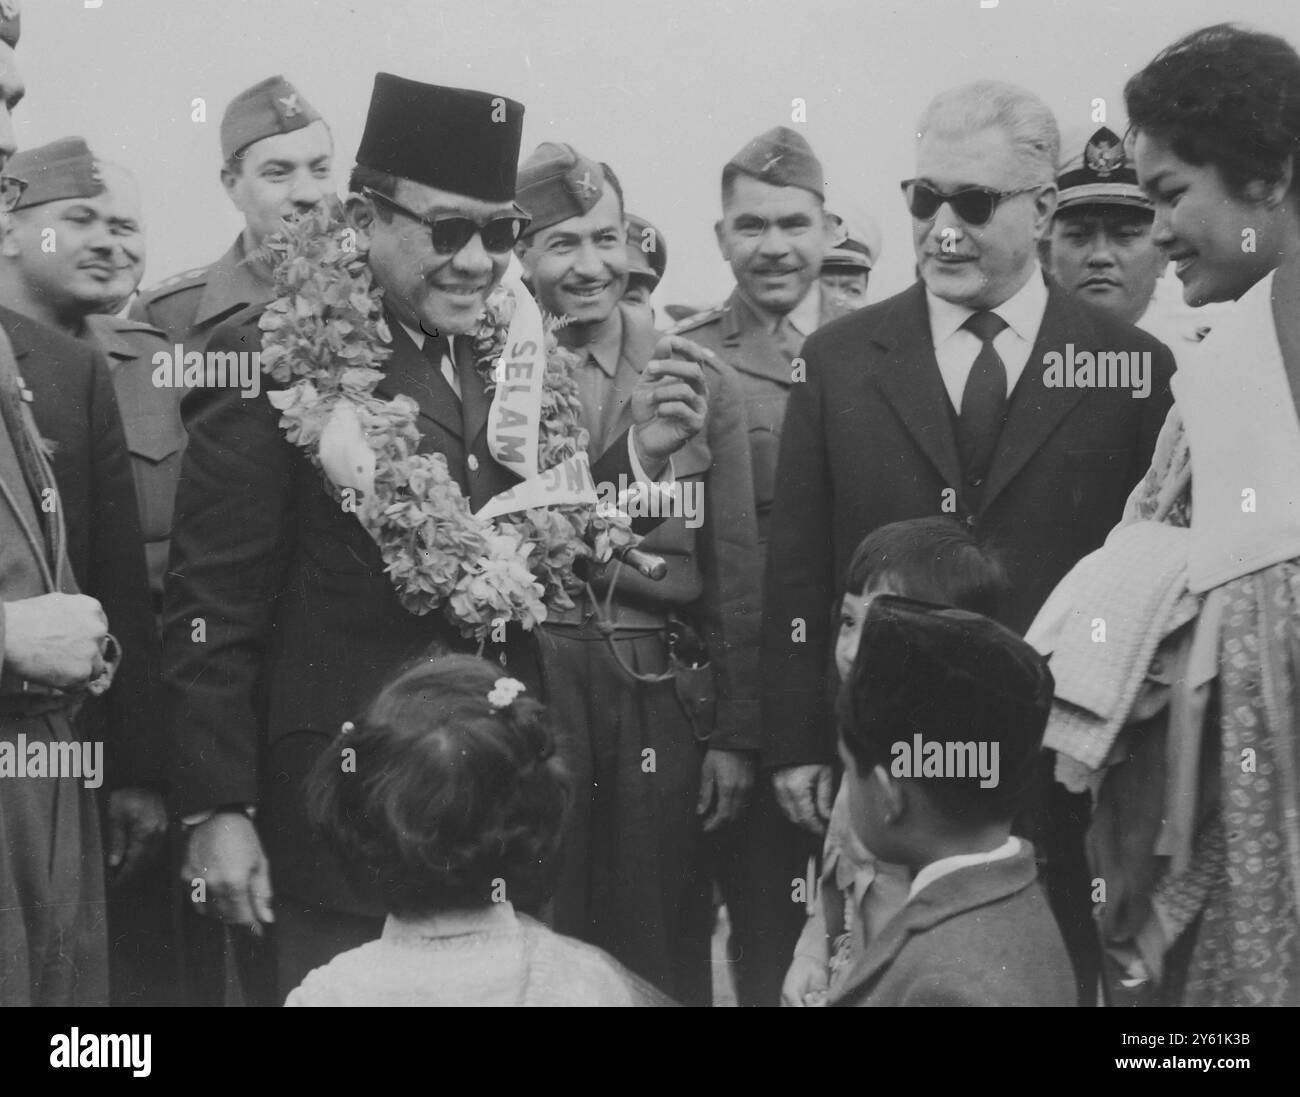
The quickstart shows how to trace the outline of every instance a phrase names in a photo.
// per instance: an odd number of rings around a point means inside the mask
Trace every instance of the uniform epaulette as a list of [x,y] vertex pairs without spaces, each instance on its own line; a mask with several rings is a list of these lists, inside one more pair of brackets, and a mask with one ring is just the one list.
[[668,334],[683,334],[712,322],[722,316],[725,310],[725,305],[719,305],[685,318],[668,329]]
[[142,292],[142,298],[147,301],[152,302],[202,282],[210,270],[212,265],[202,267],[189,270],[173,276],[149,290]]
[[100,318],[102,322],[116,332],[143,331],[166,337],[166,333],[156,326],[145,321],[139,320],[129,316],[105,315]]

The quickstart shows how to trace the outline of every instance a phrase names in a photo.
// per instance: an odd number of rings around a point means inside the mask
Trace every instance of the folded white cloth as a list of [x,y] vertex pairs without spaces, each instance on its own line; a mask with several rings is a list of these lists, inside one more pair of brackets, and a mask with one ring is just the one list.
[[1079,761],[1092,770],[1100,769],[1129,713],[1161,639],[1196,616],[1198,600],[1187,591],[1187,558],[1190,530],[1149,521],[1132,523],[1113,530],[1105,545],[1079,561],[1049,596],[1027,633],[1026,640],[1048,658],[1057,688],[1043,745]]
[[1188,574],[1189,589],[1199,593],[1280,562],[1300,556],[1300,425],[1277,338],[1272,310],[1273,274],[1269,274],[1234,304],[1199,346],[1182,355],[1172,385],[1191,449],[1193,522]]

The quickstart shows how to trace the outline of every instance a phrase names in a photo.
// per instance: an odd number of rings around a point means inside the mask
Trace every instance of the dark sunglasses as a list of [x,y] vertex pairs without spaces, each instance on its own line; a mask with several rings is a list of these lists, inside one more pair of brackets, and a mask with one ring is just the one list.
[[1006,199],[1042,189],[1042,185],[1038,184],[1009,191],[1001,191],[979,186],[962,187],[951,193],[942,192],[923,182],[914,179],[901,182],[910,214],[917,220],[927,221],[933,218],[944,203],[948,203],[959,219],[976,228],[990,223],[999,204]]
[[440,255],[454,255],[465,247],[476,234],[480,236],[484,249],[490,253],[499,254],[511,251],[524,233],[531,219],[522,213],[499,216],[482,221],[462,216],[426,217],[368,186],[363,193],[427,227],[430,231],[433,247]]

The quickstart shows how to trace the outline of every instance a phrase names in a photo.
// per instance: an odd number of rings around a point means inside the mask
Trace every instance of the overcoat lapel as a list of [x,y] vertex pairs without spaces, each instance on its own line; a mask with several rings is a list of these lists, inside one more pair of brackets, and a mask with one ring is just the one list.
[[1067,338],[1081,349],[1093,349],[1095,334],[1090,320],[1082,310],[1070,309],[1062,291],[1049,282],[1047,304],[1039,333],[1024,370],[1010,397],[1007,417],[991,463],[982,498],[982,509],[986,510],[1085,395],[1086,389],[1045,386],[1043,380],[1045,354],[1050,352],[1065,353]]
[[880,351],[871,370],[871,378],[897,413],[908,431],[947,484],[955,488],[960,484],[961,468],[949,411],[950,403],[934,353],[923,285],[919,283],[901,295],[873,338]]

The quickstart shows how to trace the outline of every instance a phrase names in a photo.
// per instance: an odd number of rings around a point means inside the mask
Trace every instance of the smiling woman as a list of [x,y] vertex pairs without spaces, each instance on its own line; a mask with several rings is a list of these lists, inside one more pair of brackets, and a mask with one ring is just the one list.
[[[1129,501],[1125,524],[1157,523],[1187,530],[1174,562],[1186,572],[1182,605],[1196,615],[1193,625],[1171,611],[1147,626],[1161,642],[1142,689],[1168,703],[1134,709],[1103,767],[1064,732],[1047,740],[1094,782],[1096,804],[1088,843],[1093,872],[1108,883],[1101,919],[1110,999],[1117,1002],[1211,1005],[1300,1005],[1300,946],[1295,931],[1300,885],[1296,736],[1300,721],[1300,528],[1293,519],[1300,500],[1300,200],[1293,176],[1300,151],[1300,55],[1283,39],[1221,25],[1195,32],[1164,50],[1129,82],[1126,92],[1141,185],[1155,202],[1154,240],[1175,259],[1187,302],[1234,301],[1172,383],[1176,402],[1156,446],[1151,468]],[[1085,673],[1103,673],[1098,653]],[[1097,557],[1124,541],[1113,535]]]

